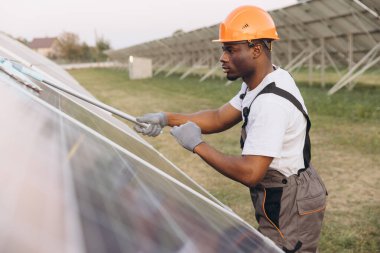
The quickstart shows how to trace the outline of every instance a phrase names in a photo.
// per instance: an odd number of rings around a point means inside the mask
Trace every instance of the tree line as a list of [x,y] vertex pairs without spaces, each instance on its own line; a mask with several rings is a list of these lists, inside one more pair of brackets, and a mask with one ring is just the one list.
[[[55,61],[64,63],[69,62],[99,62],[107,60],[107,56],[104,52],[109,49],[111,49],[110,42],[101,36],[95,39],[95,46],[90,46],[85,42],[81,42],[79,37],[77,34],[70,32],[64,32],[59,35],[55,41],[52,46],[53,51],[46,56]],[[15,39],[21,42],[26,45],[30,43],[27,39],[20,37]]]
[[107,55],[103,52],[111,48],[109,41],[101,37],[96,38],[95,46],[90,46],[85,42],[80,42],[79,36],[77,34],[69,32],[65,32],[58,36],[56,41],[53,45],[53,53],[47,56],[54,60],[60,61],[73,62],[95,62],[104,61],[107,59]]

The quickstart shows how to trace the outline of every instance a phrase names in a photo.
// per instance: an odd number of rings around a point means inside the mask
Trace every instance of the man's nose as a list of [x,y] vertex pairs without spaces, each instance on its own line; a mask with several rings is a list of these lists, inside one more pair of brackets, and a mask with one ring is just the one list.
[[222,52],[221,56],[220,57],[219,61],[223,63],[228,62],[228,57],[225,52]]

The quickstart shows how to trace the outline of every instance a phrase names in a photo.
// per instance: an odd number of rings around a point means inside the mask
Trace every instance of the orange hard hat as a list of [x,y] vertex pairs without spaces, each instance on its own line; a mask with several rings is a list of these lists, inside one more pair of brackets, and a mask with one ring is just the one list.
[[269,13],[262,9],[258,7],[252,6],[241,6],[236,9],[230,13],[224,21],[220,24],[219,31],[219,39],[212,41],[215,42],[228,42],[248,40],[261,39],[268,39],[277,40],[279,39],[274,22]]

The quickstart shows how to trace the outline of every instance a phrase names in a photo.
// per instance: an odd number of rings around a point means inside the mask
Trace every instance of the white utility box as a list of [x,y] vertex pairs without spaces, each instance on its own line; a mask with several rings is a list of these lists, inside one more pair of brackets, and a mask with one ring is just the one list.
[[137,57],[133,56],[129,56],[129,61],[128,65],[129,75],[130,79],[141,79],[148,78],[152,77],[152,59],[146,58]]

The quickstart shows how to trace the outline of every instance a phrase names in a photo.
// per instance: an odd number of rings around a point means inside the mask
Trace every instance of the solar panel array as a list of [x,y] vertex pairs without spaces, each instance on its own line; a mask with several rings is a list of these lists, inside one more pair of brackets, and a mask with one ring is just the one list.
[[[380,5],[378,0],[338,0],[334,1],[326,0],[311,0],[281,9],[270,11],[278,29],[281,40],[275,42],[272,57],[275,64],[292,72],[306,66],[310,70],[318,68],[320,72],[322,85],[325,85],[325,71],[327,67],[332,67],[341,78],[330,92],[332,93],[349,84],[353,87],[355,78],[373,66],[379,66],[380,56],[380,22],[379,13]],[[192,73],[203,70],[201,81],[216,74],[221,75],[221,69],[218,62],[221,54],[220,45],[216,43],[211,43],[212,39],[218,38],[218,24],[184,33],[177,33],[170,37],[164,38],[117,50],[107,52],[111,58],[121,61],[126,61],[129,55],[152,58],[156,75],[165,69],[167,77],[177,71],[181,70],[183,78]]]
[[186,252],[281,252],[268,238],[264,237],[182,172],[148,144],[133,133],[131,129],[107,113],[84,103],[23,74],[14,67],[15,62],[43,74],[47,80],[76,89],[83,94],[87,93],[76,81],[54,64],[0,33],[0,172],[1,187],[0,198],[1,211],[0,228],[0,239],[2,252],[147,252],[177,253]]
[[379,1],[375,0],[360,0],[360,2],[361,2],[366,6],[376,13],[378,15],[380,15],[380,5]]

